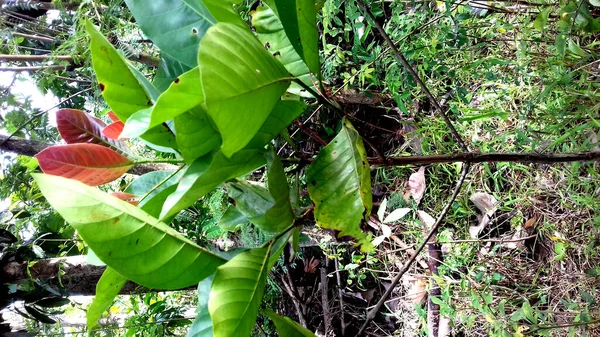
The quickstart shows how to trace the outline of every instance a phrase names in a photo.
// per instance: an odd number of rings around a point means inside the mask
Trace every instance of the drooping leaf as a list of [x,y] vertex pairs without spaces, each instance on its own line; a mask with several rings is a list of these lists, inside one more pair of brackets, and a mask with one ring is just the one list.
[[105,127],[102,131],[102,135],[111,140],[117,140],[120,138],[124,128],[125,124],[122,122],[118,121],[110,124]]
[[98,186],[112,181],[119,178],[133,166],[133,162],[127,158],[111,149],[97,144],[71,144],[67,145],[59,145],[48,147],[36,155],[36,157],[43,172],[49,174],[77,180],[82,182],[91,186]]
[[[287,36],[279,19],[275,13],[271,8],[264,6],[259,6],[252,14],[252,24],[260,41],[271,54],[284,65],[288,72],[309,86],[313,87],[313,82],[311,78],[310,72],[306,64],[295,50]],[[293,81],[287,91],[305,97],[313,97],[298,84]]]
[[124,277],[111,268],[107,267],[96,286],[96,293],[94,298],[88,309],[86,316],[87,327],[90,331],[97,325],[99,320],[104,312],[109,309],[115,298],[119,293],[127,281],[127,278]]
[[164,92],[171,85],[174,80],[182,74],[188,71],[192,68],[176,60],[165,53],[162,53],[160,62],[159,67],[153,79],[153,84],[160,92]]
[[296,52],[300,55],[313,74],[320,78],[320,65],[318,45],[319,41],[316,18],[316,9],[314,0],[274,0],[269,2],[276,7],[275,12],[279,17],[287,36]]
[[141,285],[154,289],[180,289],[195,284],[213,273],[226,260],[198,246],[178,233],[169,226],[150,216],[140,209],[100,191],[73,180],[41,174],[33,174],[34,178],[42,192],[54,209],[58,211],[67,222],[76,229],[81,237],[100,259],[121,275]]
[[537,15],[535,20],[533,24],[535,29],[539,30],[540,31],[544,31],[546,25],[549,18],[549,15],[553,8],[550,6],[544,9]]
[[268,271],[267,265],[269,257],[270,247],[253,249],[239,254],[223,265],[218,268],[212,285],[208,306],[213,325],[213,333],[215,337],[245,337],[249,336],[254,326],[262,299]]
[[[158,91],[149,84],[143,75],[130,66],[128,62],[114,47],[91,23],[86,21],[86,30],[90,36],[93,67],[103,96],[115,115],[122,121],[126,121],[135,113],[153,105],[153,97]],[[163,125],[146,132],[141,138],[154,149],[165,152],[171,152],[176,146],[175,136]]]
[[235,206],[229,206],[227,210],[225,211],[218,224],[222,229],[233,232],[237,230],[238,226],[244,224],[248,222],[248,220],[245,215],[240,212]]
[[147,108],[138,111],[129,117],[121,134],[120,137],[125,138],[129,138],[133,134],[139,137],[147,143],[159,145],[161,147],[153,146],[156,150],[163,152],[171,152],[171,149],[177,149],[177,145],[175,136],[170,130],[167,123],[164,123],[158,126],[152,128],[148,128],[153,110],[152,108]]
[[56,123],[59,132],[67,144],[82,143],[92,143],[110,147],[116,150],[122,151],[127,148],[124,142],[107,138],[102,132],[106,125],[103,121],[88,114],[80,110],[72,109],[61,109],[56,112]]
[[71,303],[71,301],[67,298],[59,296],[53,296],[51,297],[47,297],[33,302],[34,305],[44,308],[54,308],[63,306]]
[[252,171],[261,166],[265,163],[264,159],[259,150],[241,150],[230,158],[227,158],[221,151],[214,154],[209,154],[199,158],[191,164],[184,174],[177,187],[177,190],[168,197],[164,204],[160,218],[163,219],[174,215],[191,205],[203,196],[226,181],[245,174]]
[[190,67],[196,67],[198,46],[206,31],[215,21],[204,6],[202,1],[186,0],[155,0],[151,1],[139,0],[125,0],[127,5],[142,30],[162,52]]
[[289,85],[291,78],[287,71],[260,43],[249,30],[231,24],[219,23],[209,29],[201,44],[199,55],[199,66],[205,97],[205,103],[208,114],[212,119],[223,139],[223,145],[221,151],[228,157],[245,147],[256,134],[264,123],[278,101]]
[[310,198],[315,204],[315,218],[319,226],[340,231],[340,236],[351,236],[357,239],[363,251],[370,251],[372,247],[369,238],[363,233],[360,227],[361,220],[367,219],[371,212],[372,204],[372,197],[369,166],[361,137],[353,127],[348,120],[344,119],[342,130],[319,154],[307,170],[306,176]]
[[279,336],[292,337],[316,337],[311,331],[304,327],[299,324],[288,317],[283,317],[270,310],[265,310],[265,314],[272,320],[276,327]]
[[248,28],[244,22],[238,14],[236,10],[234,10],[233,5],[241,4],[242,0],[203,0],[203,3],[213,16],[218,22],[234,24],[244,28]]
[[272,149],[265,154],[267,161],[267,174],[268,189],[264,187],[241,181],[228,184],[228,195],[235,200],[237,209],[251,222],[263,230],[269,232],[278,232],[293,224],[294,218],[290,204],[289,189],[281,162]]
[[212,322],[209,313],[208,306],[210,291],[214,279],[214,275],[206,278],[198,284],[198,303],[196,312],[197,316],[188,332],[187,337],[213,337]]
[[57,321],[51,318],[45,313],[32,306],[25,304],[24,307],[25,311],[30,315],[37,321],[47,324],[53,324]]

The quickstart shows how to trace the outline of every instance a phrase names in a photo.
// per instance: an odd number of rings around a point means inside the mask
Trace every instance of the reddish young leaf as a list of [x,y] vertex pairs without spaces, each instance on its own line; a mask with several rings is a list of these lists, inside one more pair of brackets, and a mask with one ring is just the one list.
[[58,130],[65,142],[69,144],[82,143],[88,143],[97,144],[110,147],[117,149],[125,149],[127,148],[124,142],[116,140],[109,139],[103,135],[102,130],[107,126],[103,121],[88,114],[80,110],[72,109],[61,109],[56,113],[56,117]]
[[111,192],[110,195],[127,202],[135,206],[139,205],[139,200],[138,196],[132,194],[121,192]]
[[121,122],[121,121],[112,110],[107,113],[109,114],[107,114],[113,123]]
[[124,128],[124,123],[119,121],[111,124],[107,126],[102,130],[102,134],[108,138],[111,139],[115,139],[113,140],[119,139],[120,136]]
[[75,179],[91,186],[98,186],[112,181],[119,178],[133,166],[133,162],[112,149],[96,144],[72,144],[68,145],[59,145],[46,148],[35,156],[38,160],[40,167],[44,173]]

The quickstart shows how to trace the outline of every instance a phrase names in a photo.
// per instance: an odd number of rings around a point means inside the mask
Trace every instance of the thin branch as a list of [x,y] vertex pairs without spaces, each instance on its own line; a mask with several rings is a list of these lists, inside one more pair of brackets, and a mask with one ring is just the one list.
[[462,169],[461,175],[459,179],[452,195],[439,215],[436,221],[423,241],[403,266],[383,295],[372,309],[368,313],[366,319],[357,336],[362,336],[369,324],[375,317],[391,294],[403,275],[405,274],[415,261],[418,256],[429,243],[430,240],[436,232],[458,195],[469,171],[470,167],[470,163],[465,163]]
[[52,43],[56,41],[54,38],[44,37],[36,35],[32,35],[28,34],[13,32],[11,35],[25,38],[39,41],[43,42],[47,42]]
[[0,61],[17,62],[39,62],[43,61],[56,59],[57,60],[63,60],[72,61],[74,57],[67,55],[18,55],[4,54],[0,54]]
[[0,147],[3,145],[21,130],[34,120],[39,117],[53,109],[70,100],[75,97],[92,90],[93,88],[91,87],[86,89],[85,89],[78,92],[68,97],[57,104],[53,106],[46,110],[33,114],[26,122],[21,125],[12,133],[5,139],[0,143]]
[[65,66],[57,65],[50,65],[48,66],[34,66],[12,67],[0,67],[0,72],[33,72],[45,70],[65,70],[66,68]]
[[377,22],[374,16],[363,0],[357,0],[365,13],[368,16],[375,26],[377,30],[391,49],[396,58],[409,72],[424,92],[443,119],[462,151],[468,152],[468,148],[460,135],[457,131],[452,123],[449,119],[444,108],[439,103],[422,80],[414,69],[396,47],[381,25]]

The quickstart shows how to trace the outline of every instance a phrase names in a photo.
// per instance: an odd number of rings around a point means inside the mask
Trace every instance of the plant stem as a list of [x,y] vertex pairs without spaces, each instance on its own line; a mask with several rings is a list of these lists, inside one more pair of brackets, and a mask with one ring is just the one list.
[[409,259],[403,266],[390,285],[374,307],[368,313],[366,319],[357,335],[358,337],[363,335],[371,320],[373,320],[400,280],[403,275],[407,272],[424,248],[429,244],[430,239],[434,236],[442,222],[458,195],[469,171],[470,167],[470,163],[465,163],[462,169],[461,175],[459,179],[452,195],[441,212],[431,229],[422,242]]
[[409,72],[424,92],[443,119],[462,151],[468,152],[468,148],[462,138],[449,119],[445,111],[421,79],[417,73],[395,46],[393,42],[382,27],[376,20],[373,14],[365,4],[363,0],[357,0],[365,13],[373,23],[379,33],[388,45],[397,59]]
[[299,79],[295,78],[294,81],[300,85],[303,89],[307,91],[317,99],[321,104],[326,106],[335,112],[342,118],[345,114],[341,108],[337,106],[336,106],[327,99],[318,93]]

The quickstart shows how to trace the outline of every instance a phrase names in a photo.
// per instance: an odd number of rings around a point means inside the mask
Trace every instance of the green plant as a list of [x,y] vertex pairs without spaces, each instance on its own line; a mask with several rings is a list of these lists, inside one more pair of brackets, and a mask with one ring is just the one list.
[[[253,21],[258,28],[256,36],[238,15],[236,2],[206,1],[193,3],[184,1],[168,20],[152,20],[166,2],[150,6],[134,0],[126,2],[142,29],[162,51],[163,61],[153,84],[126,60],[89,22],[85,23],[91,42],[93,65],[100,90],[111,109],[112,124],[108,125],[78,110],[61,110],[58,115],[59,132],[68,144],[48,148],[36,156],[45,175],[34,174],[36,183],[49,202],[78,232],[85,242],[108,267],[97,287],[97,296],[88,313],[88,328],[92,328],[127,279],[153,289],[178,289],[199,283],[200,313],[188,335],[194,335],[209,328],[215,336],[248,336],[253,329],[268,273],[276,262],[297,223],[296,216],[305,212],[293,205],[283,164],[268,144],[307,108],[301,97],[319,97],[310,79],[321,79],[316,24],[316,10],[312,1],[296,0],[291,11],[287,1],[276,0],[259,7]],[[314,160],[307,173],[310,195],[316,206],[316,219],[322,227],[335,229],[357,238],[365,251],[370,250],[370,239],[360,231],[360,222],[369,216],[371,208],[370,175],[362,140],[349,121],[345,121],[339,135]],[[235,212],[238,223],[251,223],[262,232],[271,233],[269,239],[261,246],[226,256],[202,248],[175,231],[168,223],[187,216],[188,208],[223,184],[229,197],[236,201],[227,212]],[[109,194],[89,186],[103,185],[119,178],[134,165],[165,163],[183,165],[175,171],[159,171],[140,176],[122,190]],[[138,137],[151,148],[167,154],[158,159],[142,159],[121,139]],[[266,165],[266,184],[245,182],[241,177]],[[300,327],[269,313],[278,328],[307,335]],[[336,210],[353,213],[351,219],[335,214]],[[343,197],[337,194],[344,189],[353,191]]]

